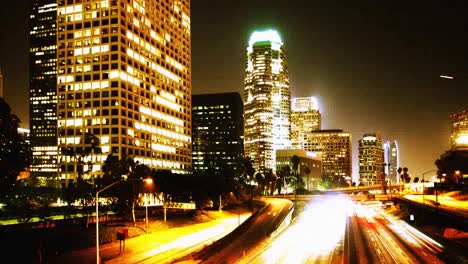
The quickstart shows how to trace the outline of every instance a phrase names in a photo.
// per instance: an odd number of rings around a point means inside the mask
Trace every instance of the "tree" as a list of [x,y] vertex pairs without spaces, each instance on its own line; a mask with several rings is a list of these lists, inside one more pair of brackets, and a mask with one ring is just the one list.
[[294,177],[294,192],[296,193],[297,188],[297,184],[299,176],[299,168],[300,158],[296,155],[295,155],[291,157],[292,170]]
[[435,161],[435,165],[436,165],[438,169],[438,174],[440,178],[445,173],[445,180],[450,183],[458,183],[461,177],[460,176],[468,172],[468,150],[449,150],[440,156],[440,158]]
[[100,189],[122,179],[122,175],[126,175],[128,180],[123,182],[114,188],[107,190],[104,195],[118,197],[117,201],[118,211],[123,212],[130,209],[131,218],[134,226],[136,223],[135,208],[139,201],[138,195],[142,184],[141,179],[149,177],[152,175],[151,169],[145,165],[134,162],[133,158],[123,156],[121,159],[110,154],[106,159],[103,166],[103,170],[104,174],[103,178],[100,182],[101,186],[97,187]]
[[306,188],[307,190],[311,190],[310,189],[309,183],[310,184],[309,180],[309,176],[311,172],[311,169],[308,167],[310,166],[304,165],[303,170],[307,177]]
[[245,184],[252,180],[254,175],[255,175],[255,170],[253,166],[253,162],[251,158],[246,156],[247,157],[243,157],[242,161],[242,165],[241,170],[242,180],[243,184]]
[[0,97],[0,177],[0,198],[8,197],[12,190],[13,190],[16,183],[16,179],[19,173],[30,164],[31,157],[31,153],[27,144],[19,135],[17,130],[21,121],[16,115],[12,113],[10,107],[3,98]]
[[[409,168],[405,167],[402,169],[403,173],[399,175],[401,176],[400,177],[402,181],[402,182],[406,183],[410,183],[411,179],[411,178],[408,173],[408,169]],[[398,170],[400,174],[401,172],[400,167]]]
[[252,211],[253,209],[253,186],[250,185],[251,180],[252,181],[256,171],[254,167],[253,166],[253,162],[251,158],[247,156],[244,156],[242,160],[242,166],[241,170],[242,180],[242,184],[248,188],[249,189],[250,197],[250,205]]
[[295,155],[291,157],[292,170],[293,174],[298,175],[299,173],[299,168],[300,158],[296,155]]

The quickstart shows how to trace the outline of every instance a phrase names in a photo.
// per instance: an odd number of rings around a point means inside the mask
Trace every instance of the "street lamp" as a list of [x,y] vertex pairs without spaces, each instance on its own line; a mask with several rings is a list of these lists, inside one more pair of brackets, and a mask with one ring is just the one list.
[[423,206],[425,202],[424,197],[424,186],[425,182],[424,178],[425,174],[431,173],[432,172],[436,172],[437,170],[438,169],[434,169],[423,173],[422,176],[422,194]]
[[[96,263],[99,264],[100,262],[100,258],[99,253],[100,255],[99,248],[99,205],[98,201],[99,197],[99,193],[100,193],[121,182],[126,180],[126,177],[123,178],[101,189],[96,192],[96,202],[95,200],[96,206]],[[142,180],[146,183],[152,183],[152,179],[148,178]]]
[[[149,227],[148,229],[149,224],[148,213],[148,203],[149,203],[146,198],[146,192],[145,195],[145,206],[146,216],[145,221],[146,219],[146,233],[148,233]],[[153,180],[151,178],[147,178],[143,180],[146,184],[149,184],[147,185],[153,184]]]
[[460,177],[461,173],[460,170],[456,170],[454,173],[454,175],[457,177],[455,177],[457,185],[460,181]]

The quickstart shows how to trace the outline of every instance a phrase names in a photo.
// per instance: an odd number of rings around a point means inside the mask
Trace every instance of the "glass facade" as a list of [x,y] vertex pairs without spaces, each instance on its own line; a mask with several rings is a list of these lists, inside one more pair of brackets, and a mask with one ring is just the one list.
[[321,116],[320,112],[318,108],[318,103],[316,97],[304,97],[302,98],[293,98],[291,106],[291,137],[292,147],[296,149],[304,149],[308,139],[310,132],[321,129]]
[[290,148],[291,146],[290,135],[290,96],[288,72],[284,47],[279,35],[275,30],[256,31],[251,35],[247,49],[247,63],[243,97],[244,101],[244,149],[245,155],[251,158],[255,169],[260,172],[266,169],[276,170],[275,161],[276,150]]
[[384,170],[383,166],[384,160],[384,151],[382,145],[382,141],[381,137],[379,133],[368,133],[364,134],[362,138],[358,140],[359,150],[359,181],[365,185],[370,185],[381,184],[383,179]]
[[400,178],[397,171],[400,166],[399,151],[397,141],[387,141],[384,145],[384,160],[385,174],[387,175],[389,183],[393,184],[394,183],[398,183],[400,182]]
[[30,139],[32,154],[32,163],[30,169],[31,176],[39,180],[39,184],[49,186],[58,187],[59,182],[58,177],[58,172],[57,157],[58,153],[57,142],[57,118],[56,109],[57,105],[56,80],[56,66],[57,58],[56,33],[57,5],[55,0],[32,0],[32,10],[30,16],[30,48],[29,52],[30,78],[29,100],[30,122]]
[[202,174],[207,173],[218,175],[225,172],[236,176],[240,174],[243,152],[243,103],[239,93],[221,93],[215,94],[192,95],[192,120],[193,124],[192,129],[193,152],[192,156],[194,173]]
[[321,130],[313,131],[309,134],[304,146],[304,150],[320,154],[322,158],[322,176],[334,178],[351,176],[352,170],[352,155],[351,134],[339,129],[334,130]]
[[463,111],[453,114],[450,116],[451,122],[451,148],[454,149],[468,149],[468,110],[463,110]]
[[[63,150],[70,150],[74,153],[84,153],[81,158],[82,170],[88,172],[87,178],[102,175],[101,165],[110,153],[120,158],[132,157],[135,161],[155,169],[170,170],[174,173],[184,173],[191,170],[191,51],[190,28],[190,0],[169,0],[161,1],[138,0],[58,0],[57,39],[58,143],[60,151],[60,176],[63,180],[77,177],[77,156],[65,154]],[[101,153],[95,153],[91,147],[97,141],[87,140],[91,137],[98,140]]]

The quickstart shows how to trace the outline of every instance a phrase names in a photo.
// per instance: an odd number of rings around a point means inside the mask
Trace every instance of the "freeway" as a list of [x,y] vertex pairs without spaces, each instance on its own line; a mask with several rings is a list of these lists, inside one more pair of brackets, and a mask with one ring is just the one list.
[[235,236],[228,236],[220,240],[209,247],[196,253],[173,262],[194,263],[234,263],[244,256],[250,253],[250,251],[265,242],[274,232],[287,217],[291,215],[293,205],[291,201],[283,199],[273,198],[265,198],[261,199],[268,205],[263,209],[254,215],[240,230]]
[[443,246],[402,221],[395,218],[382,209],[381,203],[376,201],[364,202],[354,202],[345,195],[331,195],[329,196],[318,196],[308,204],[303,213],[293,224],[278,235],[250,252],[235,264],[259,263],[445,263],[437,257],[443,250]]
[[281,233],[263,248],[258,248],[237,262],[238,264],[252,263],[342,263],[344,256],[344,242],[346,223],[347,207],[351,202],[341,197],[317,196],[317,199],[312,201],[307,207],[299,218],[288,228]]
[[445,263],[436,256],[443,251],[443,246],[417,230],[403,221],[395,218],[384,211],[378,203],[368,204],[361,204],[357,203],[354,208],[354,212],[350,217],[350,228],[353,235],[350,245],[356,250],[352,252],[350,258],[352,263]]

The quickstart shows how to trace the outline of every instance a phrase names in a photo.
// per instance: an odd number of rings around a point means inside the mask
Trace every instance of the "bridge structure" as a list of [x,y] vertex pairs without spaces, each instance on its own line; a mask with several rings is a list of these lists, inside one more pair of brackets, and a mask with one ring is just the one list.
[[368,191],[378,189],[378,186],[370,186],[364,189],[359,187],[359,194],[351,194],[357,192],[358,188],[351,188],[343,190],[332,190],[321,192],[321,194],[301,195],[297,195],[291,194],[283,195],[265,196],[272,198],[281,198],[293,201],[309,201],[315,199],[319,199],[321,196],[329,194],[347,194],[349,198],[355,201],[379,201],[383,203],[390,203],[397,206],[403,211],[407,213],[409,222],[414,221],[418,221],[419,223],[438,224],[451,227],[468,232],[468,210],[462,210],[448,206],[449,205],[442,206],[432,203],[423,203],[405,198],[405,196],[392,194],[362,194],[363,191]]
[[467,210],[461,210],[461,209],[448,206],[441,206],[437,204],[433,203],[423,203],[406,198],[402,196],[394,197],[394,202],[400,209],[408,212],[412,217],[416,221],[422,222],[424,223],[429,222],[433,223],[434,222],[448,226],[468,232],[468,214]]

